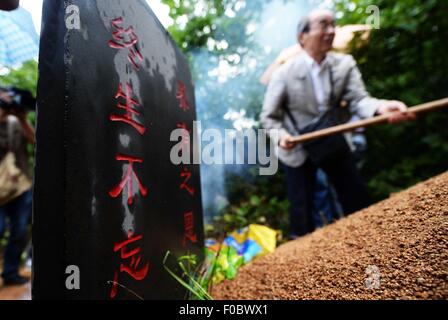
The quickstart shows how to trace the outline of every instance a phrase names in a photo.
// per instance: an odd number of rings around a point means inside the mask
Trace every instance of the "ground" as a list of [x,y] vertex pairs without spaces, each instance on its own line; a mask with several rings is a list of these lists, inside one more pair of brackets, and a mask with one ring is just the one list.
[[[0,300],[31,300],[31,282],[30,282],[25,285],[21,286],[17,286],[3,287],[3,286],[0,279]],[[28,268],[23,268],[20,273],[24,275],[25,276],[31,276],[31,270]]]
[[[272,254],[259,259],[241,269],[236,281],[227,281],[213,288],[212,295],[215,299],[405,299],[448,299],[448,172],[405,191],[394,195],[391,198],[317,231],[312,234],[281,246]],[[0,287],[0,299],[29,299],[31,288],[29,284],[21,287]]]
[[350,216],[300,239],[280,246],[275,253],[261,258],[242,268],[236,280],[225,282],[213,288],[212,295],[215,299],[391,299],[448,299],[448,172],[405,191],[392,195],[389,199]]

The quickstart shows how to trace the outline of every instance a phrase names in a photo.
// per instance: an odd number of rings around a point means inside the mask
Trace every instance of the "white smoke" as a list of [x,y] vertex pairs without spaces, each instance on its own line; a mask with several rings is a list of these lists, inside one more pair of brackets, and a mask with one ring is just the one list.
[[[260,14],[246,25],[245,35],[246,41],[233,51],[228,53],[229,48],[233,48],[232,44],[235,34],[231,32],[227,33],[218,25],[216,39],[210,39],[208,43],[208,49],[217,48],[227,52],[222,55],[218,55],[206,49],[194,53],[192,61],[195,79],[198,120],[202,121],[203,129],[212,128],[222,131],[226,129],[233,129],[242,130],[257,126],[258,122],[257,115],[261,109],[265,87],[258,82],[262,74],[282,50],[296,44],[296,27],[300,18],[308,12],[319,5],[323,1],[305,0],[273,0],[266,2]],[[206,222],[211,222],[213,216],[228,204],[225,186],[225,173],[229,171],[234,172],[242,169],[241,174],[245,174],[247,167],[243,166],[211,166],[201,165],[201,171],[203,202]],[[241,0],[237,6],[226,11],[227,18],[233,18],[238,19],[239,10],[243,10],[247,4]]]

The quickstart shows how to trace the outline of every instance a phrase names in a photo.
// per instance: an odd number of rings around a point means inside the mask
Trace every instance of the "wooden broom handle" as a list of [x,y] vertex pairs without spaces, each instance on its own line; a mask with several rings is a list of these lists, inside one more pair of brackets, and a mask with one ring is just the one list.
[[[359,128],[363,128],[374,125],[383,123],[388,122],[388,115],[382,115],[371,118],[355,122],[340,125],[317,131],[309,133],[294,137],[292,141],[296,143],[301,143],[312,140],[332,135],[334,134],[352,131]],[[443,99],[415,106],[407,109],[407,112],[417,114],[423,113],[446,107],[448,107],[448,97]]]

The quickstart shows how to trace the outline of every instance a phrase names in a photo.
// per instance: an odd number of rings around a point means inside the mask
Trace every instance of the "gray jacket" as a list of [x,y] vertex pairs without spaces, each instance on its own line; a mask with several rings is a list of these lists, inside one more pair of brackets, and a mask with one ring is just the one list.
[[[318,107],[314,92],[311,76],[303,54],[302,54],[282,65],[275,73],[271,79],[266,93],[262,112],[260,118],[262,126],[266,129],[279,129],[278,137],[271,136],[276,144],[288,133],[293,136],[299,135],[282,107],[283,102],[287,104],[300,130],[305,127],[319,116]],[[350,108],[350,113],[356,114],[362,118],[372,117],[384,101],[370,97],[363,82],[361,74],[353,57],[349,55],[330,52],[328,56],[328,62],[332,71],[335,97],[340,97],[343,92],[342,100],[348,101]],[[299,145],[290,151],[279,147],[277,157],[285,164],[292,167],[299,167],[305,162],[307,155],[303,147]]]

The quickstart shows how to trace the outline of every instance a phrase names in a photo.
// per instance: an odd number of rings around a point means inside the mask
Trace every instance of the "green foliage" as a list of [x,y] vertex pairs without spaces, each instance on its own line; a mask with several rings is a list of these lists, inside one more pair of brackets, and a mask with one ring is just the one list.
[[250,170],[250,176],[246,177],[239,174],[228,174],[226,178],[228,194],[228,198],[230,205],[223,209],[221,214],[215,217],[212,224],[206,226],[206,235],[210,237],[221,238],[226,234],[254,223],[257,224],[267,225],[273,229],[281,231],[280,238],[288,231],[288,211],[289,205],[286,196],[286,192],[282,174],[270,177],[261,177],[257,175],[258,168],[255,167]]
[[[190,61],[194,80],[198,89],[196,94],[199,116],[206,126],[221,127],[228,127],[233,124],[223,119],[224,115],[231,109],[238,111],[244,109],[248,118],[257,119],[263,97],[264,88],[259,82],[262,70],[261,66],[265,67],[275,58],[276,52],[267,55],[254,41],[254,34],[247,29],[250,22],[256,22],[264,7],[271,0],[254,0],[243,2],[236,0],[209,1],[197,0],[182,1],[164,0],[162,1],[170,6],[170,15],[176,23],[168,29],[176,42],[188,56]],[[229,69],[238,68],[238,72],[232,71],[222,79],[215,74],[219,66],[225,64]],[[255,60],[258,67],[252,66]]]
[[[207,43],[208,38],[213,36],[216,30],[215,20],[223,15],[224,11],[224,5],[223,1],[217,0],[209,1],[187,0],[188,1],[182,0],[177,1],[173,0],[162,0],[162,2],[170,7],[170,16],[174,19],[175,23],[174,25],[168,28],[168,30],[174,39],[182,49],[186,52],[196,48],[203,48]],[[195,9],[199,4],[203,4],[203,8],[198,13]],[[179,27],[182,23],[183,22],[183,28]]]
[[[373,30],[368,42],[363,43],[357,38],[352,43],[352,52],[358,62],[368,88],[372,95],[381,98],[402,100],[410,106],[446,97],[448,92],[448,79],[445,74],[448,69],[448,60],[446,56],[448,33],[448,20],[445,13],[448,12],[448,1],[409,0],[403,1],[381,0],[374,3],[380,8],[381,26],[379,30]],[[371,194],[378,200],[385,198],[391,193],[399,191],[447,170],[448,166],[448,130],[444,129],[448,121],[448,111],[444,110],[426,115],[414,122],[396,126],[386,125],[369,129],[367,133],[369,144],[364,174],[367,179]],[[339,23],[364,23],[368,16],[364,9],[373,2],[368,0],[349,1],[356,4],[356,9],[352,11],[346,9],[348,1],[340,0],[336,7],[344,14]]]
[[[175,23],[168,30],[176,42],[187,54],[193,51],[207,47],[209,38],[218,41],[225,40],[230,44],[234,45],[232,50],[232,45],[227,49],[222,49],[216,44],[209,46],[209,51],[232,51],[237,46],[241,45],[241,41],[234,40],[245,38],[247,23],[252,20],[255,16],[261,12],[260,8],[270,0],[253,0],[242,3],[240,0],[214,0],[210,1],[198,0],[162,0],[163,3],[169,6],[170,10],[170,15],[173,19]],[[235,17],[228,17],[234,13]],[[231,32],[226,32],[231,29]]]
[[[187,255],[177,258],[177,259],[168,251],[165,256],[163,261],[163,265],[166,271],[183,287],[188,290],[188,300],[213,300],[213,299],[208,292],[208,288],[205,284],[200,272],[199,273],[200,268],[197,261],[198,259],[196,255]],[[170,262],[174,266],[167,266]]]
[[33,96],[36,96],[37,86],[38,66],[36,61],[32,60],[24,63],[20,68],[14,69],[8,69],[6,75],[0,76],[0,86],[12,86],[32,92]]

